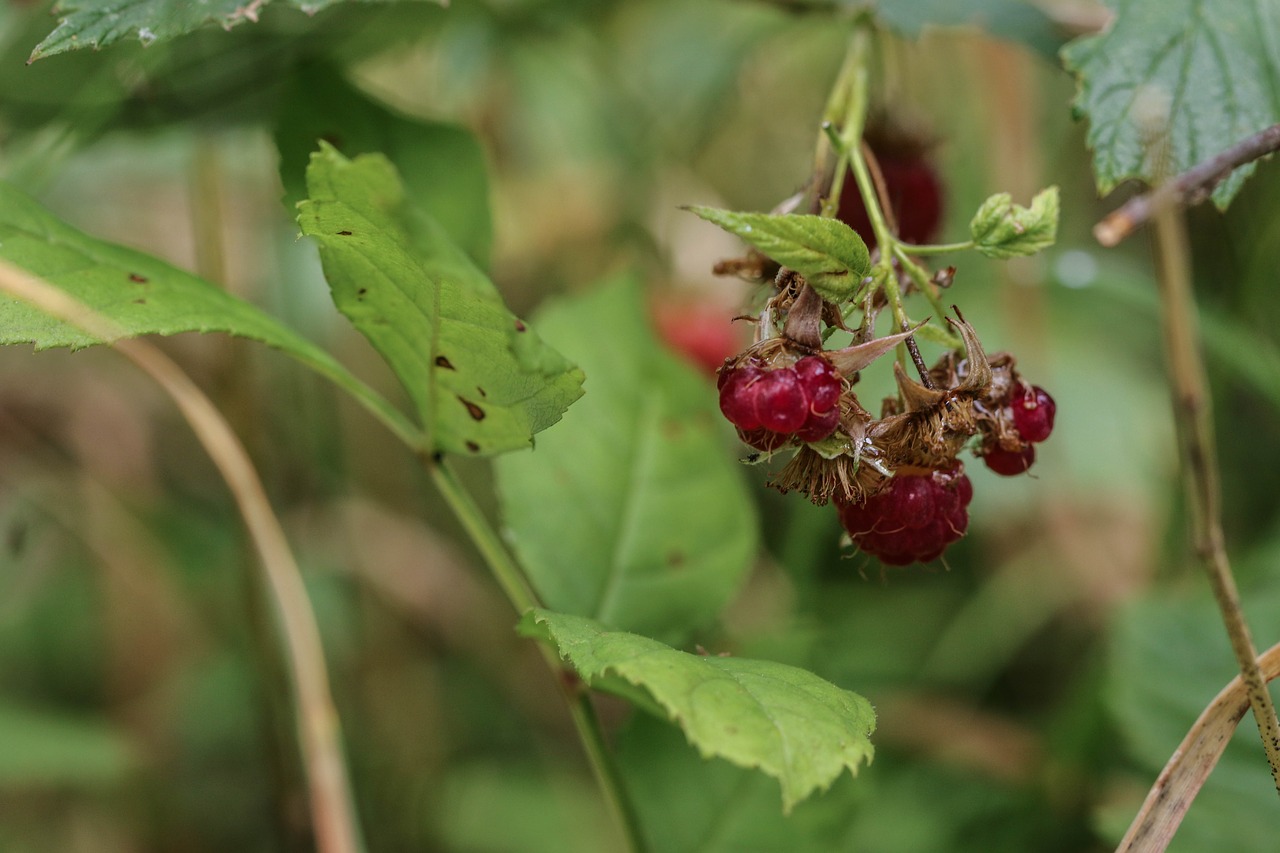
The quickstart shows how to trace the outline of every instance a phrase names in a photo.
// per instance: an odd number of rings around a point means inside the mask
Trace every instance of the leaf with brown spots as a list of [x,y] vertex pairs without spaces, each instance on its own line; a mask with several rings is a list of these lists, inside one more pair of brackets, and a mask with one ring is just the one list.
[[[306,172],[310,198],[299,205],[299,222],[304,233],[316,240],[335,304],[385,359],[405,387],[434,449],[448,452],[493,455],[530,446],[534,434],[556,422],[581,392],[582,373],[529,330],[523,332],[488,278],[405,189],[394,167],[382,155],[363,155],[351,160],[324,144]],[[484,388],[483,405],[474,399],[478,388]],[[352,236],[334,236],[348,230]]]

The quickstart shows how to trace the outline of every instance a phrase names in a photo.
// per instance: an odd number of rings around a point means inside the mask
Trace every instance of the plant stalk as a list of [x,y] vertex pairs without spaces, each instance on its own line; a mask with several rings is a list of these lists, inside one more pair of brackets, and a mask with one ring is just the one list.
[[143,341],[127,339],[115,324],[55,287],[9,263],[0,261],[0,289],[106,342],[156,381],[175,403],[229,487],[260,559],[279,619],[279,628],[293,681],[297,731],[304,760],[316,846],[320,853],[358,853],[362,848],[341,742],[339,719],[332,699],[320,635],[299,568],[249,457],[224,418],[181,368],[155,347]]
[[1167,205],[1154,216],[1157,277],[1162,299],[1162,327],[1173,397],[1174,418],[1180,446],[1182,475],[1189,503],[1194,550],[1204,566],[1233,649],[1277,790],[1280,794],[1280,723],[1257,660],[1257,653],[1244,615],[1226,551],[1221,521],[1219,474],[1212,427],[1209,389],[1199,343],[1197,314],[1190,279],[1190,256],[1184,221],[1179,210]]
[[[569,683],[563,678],[564,667],[557,653],[548,644],[538,643],[538,647],[551,671],[560,681],[571,718],[599,787],[632,853],[647,853],[648,849],[639,815],[627,792],[621,772],[608,746],[589,694],[579,683]],[[515,610],[522,614],[541,605],[523,572],[452,469],[441,456],[427,457],[427,467],[436,486],[480,553]]]

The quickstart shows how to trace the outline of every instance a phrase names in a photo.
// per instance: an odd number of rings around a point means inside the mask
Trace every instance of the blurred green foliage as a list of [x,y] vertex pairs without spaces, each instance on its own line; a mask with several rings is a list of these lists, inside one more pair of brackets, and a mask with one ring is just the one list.
[[[1007,189],[1020,204],[1045,184],[1062,187],[1059,244],[1046,256],[1003,264],[965,255],[951,294],[991,349],[1015,352],[1024,373],[1057,397],[1059,425],[1030,478],[1000,479],[973,461],[972,530],[940,567],[893,572],[839,550],[835,513],[765,489],[766,470],[746,468],[764,545],[747,583],[719,622],[696,633],[705,648],[803,665],[877,706],[876,761],[783,819],[773,780],[697,756],[674,729],[612,703],[601,707],[656,850],[1077,851],[1109,849],[1195,715],[1234,672],[1205,585],[1188,550],[1160,352],[1151,267],[1141,237],[1106,253],[1088,235],[1100,213],[1081,126],[1069,116],[1074,83],[1053,61],[1041,16],[1023,34],[925,28],[917,42],[884,35],[875,85],[883,109],[929,132],[948,189],[945,239],[961,240],[981,199]],[[624,270],[642,277],[653,300],[692,294],[732,309],[752,296],[746,284],[710,276],[710,264],[740,249],[677,205],[768,210],[807,180],[823,102],[844,46],[828,14],[744,1],[455,0],[454,4],[337,5],[311,17],[277,3],[254,24],[22,63],[53,24],[44,7],[11,2],[0,11],[0,172],[77,227],[212,277],[301,330],[393,401],[404,396],[368,344],[334,315],[312,245],[297,242],[295,175],[305,143],[288,134],[327,115],[356,125],[348,140],[359,150],[396,147],[422,127],[489,171],[489,197],[433,162],[403,173],[448,210],[518,316],[554,295],[580,293]],[[175,413],[106,352],[33,354],[12,347],[0,353],[0,848],[17,851],[306,850],[309,843],[293,733],[268,612],[223,488]],[[239,342],[178,337],[165,345],[213,393],[252,450],[307,569],[344,725],[364,831],[371,850],[593,851],[621,849],[550,680],[461,533],[403,449],[359,408],[276,353]],[[1280,361],[1273,273],[1280,261],[1280,173],[1263,163],[1228,211],[1189,214],[1215,399],[1228,537],[1260,648],[1280,640],[1274,613],[1280,572]],[[1248,720],[1190,814],[1175,851],[1271,851],[1276,806]],[[868,370],[863,397],[870,409],[891,384]],[[488,469],[463,469],[479,494],[493,494]],[[725,431],[723,459],[740,452]]]

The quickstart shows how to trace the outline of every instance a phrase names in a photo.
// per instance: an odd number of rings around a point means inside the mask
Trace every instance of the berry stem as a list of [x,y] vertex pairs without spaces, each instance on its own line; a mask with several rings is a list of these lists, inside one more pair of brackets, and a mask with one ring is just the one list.
[[1194,550],[1202,561],[1230,639],[1278,792],[1280,788],[1280,723],[1257,660],[1257,654],[1241,603],[1226,551],[1222,527],[1218,466],[1212,430],[1209,390],[1199,343],[1197,315],[1190,280],[1190,256],[1184,222],[1178,210],[1167,205],[1154,216],[1154,230],[1158,281],[1162,299],[1162,328],[1173,396],[1173,413],[1180,446],[1182,475],[1189,500]]
[[[514,608],[521,614],[541,605],[523,572],[452,469],[441,457],[427,457],[426,466],[437,488],[477,549]],[[571,718],[598,784],[625,837],[629,853],[645,853],[648,849],[639,815],[627,792],[621,773],[605,741],[603,732],[588,692],[579,686],[565,686],[563,692]],[[545,644],[537,643],[538,647],[554,675],[559,676],[564,667],[556,652]]]

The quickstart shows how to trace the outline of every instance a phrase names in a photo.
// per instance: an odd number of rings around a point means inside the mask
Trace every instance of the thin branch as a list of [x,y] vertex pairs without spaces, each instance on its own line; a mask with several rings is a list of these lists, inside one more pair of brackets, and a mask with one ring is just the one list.
[[71,296],[16,266],[0,260],[0,289],[106,342],[156,381],[175,403],[230,488],[255,548],[276,606],[284,646],[293,681],[299,739],[307,775],[309,798],[317,848],[322,853],[355,853],[362,850],[342,751],[338,716],[332,700],[320,636],[298,566],[249,457],[221,414],[176,363],[149,343],[125,338],[118,327]]
[[[1236,676],[1215,698],[1197,719],[1160,773],[1117,849],[1117,853],[1161,853],[1167,848],[1189,807],[1223,753],[1241,719],[1250,707],[1249,694],[1242,677]],[[1262,653],[1258,661],[1265,679],[1269,682],[1280,676],[1280,643]]]
[[1208,199],[1216,187],[1236,169],[1280,149],[1280,123],[1256,133],[1147,193],[1134,197],[1094,226],[1093,233],[1098,242],[1107,247],[1115,246],[1166,207],[1196,205]]
[[1190,259],[1182,212],[1164,206],[1155,217],[1157,276],[1162,298],[1162,328],[1169,371],[1182,474],[1189,503],[1194,548],[1205,569],[1247,691],[1276,788],[1280,793],[1280,721],[1260,670],[1256,650],[1244,615],[1226,551],[1222,526],[1218,467],[1212,427],[1209,390],[1199,343],[1197,316],[1190,281]]

